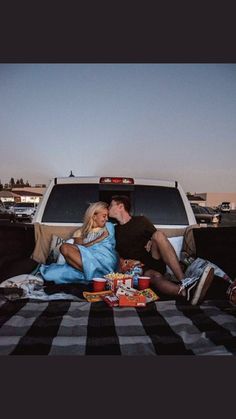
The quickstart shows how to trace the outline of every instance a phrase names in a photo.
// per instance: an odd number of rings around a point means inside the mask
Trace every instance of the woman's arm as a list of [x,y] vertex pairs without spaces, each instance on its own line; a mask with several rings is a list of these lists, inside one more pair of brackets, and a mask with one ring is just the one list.
[[109,234],[108,230],[105,230],[102,234],[102,235],[97,238],[93,240],[88,243],[83,244],[85,247],[89,247],[102,241],[107,237],[109,236]]
[[99,237],[87,243],[84,243],[82,238],[80,237],[78,237],[74,238],[74,244],[77,244],[82,245],[86,247],[89,247],[95,244],[100,242],[106,238],[109,234],[108,230],[106,229]]

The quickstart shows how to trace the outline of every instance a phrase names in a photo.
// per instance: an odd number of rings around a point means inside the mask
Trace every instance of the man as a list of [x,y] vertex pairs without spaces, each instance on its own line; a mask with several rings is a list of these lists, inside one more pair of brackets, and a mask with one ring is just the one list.
[[[214,277],[214,270],[208,264],[201,270],[199,270],[189,277],[184,277],[182,270],[177,257],[176,252],[164,233],[156,229],[152,223],[144,216],[131,216],[130,211],[131,207],[130,202],[127,196],[120,195],[112,196],[112,200],[109,207],[109,216],[117,220],[119,224],[115,226],[116,248],[121,258],[140,260],[144,265],[144,275],[150,276],[152,285],[156,288],[157,292],[167,295],[175,297],[181,296],[194,305],[202,301]],[[174,282],[170,280],[165,275],[167,265],[174,274],[178,282]]]

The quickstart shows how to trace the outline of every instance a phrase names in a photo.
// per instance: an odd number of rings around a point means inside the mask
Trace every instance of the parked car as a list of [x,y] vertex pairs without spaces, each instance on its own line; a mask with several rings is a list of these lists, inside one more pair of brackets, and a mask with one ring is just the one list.
[[10,201],[7,201],[3,203],[3,206],[8,210],[12,211],[12,207],[14,206],[14,202]]
[[222,202],[220,206],[219,207],[220,212],[227,213],[225,212],[229,213],[230,211],[230,202]]
[[199,205],[195,204],[191,204],[197,223],[216,224],[218,224],[221,220],[221,215],[212,208],[210,207],[203,207]]
[[29,220],[31,221],[35,213],[36,209],[36,205],[33,203],[25,203],[21,202],[23,203],[18,203],[14,205],[13,210],[15,215],[18,220]]
[[0,221],[5,221],[14,222],[16,221],[16,217],[14,213],[15,212],[12,212],[7,209],[2,205],[0,205]]

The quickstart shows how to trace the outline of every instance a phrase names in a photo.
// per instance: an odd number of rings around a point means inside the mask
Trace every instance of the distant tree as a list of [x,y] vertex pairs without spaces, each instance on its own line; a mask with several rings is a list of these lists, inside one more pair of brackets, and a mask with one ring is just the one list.
[[15,182],[13,176],[10,180],[9,185],[10,188],[13,188],[15,186]]
[[0,182],[0,191],[4,190],[3,189],[3,184],[1,183],[1,179]]
[[15,185],[18,186],[20,185],[20,181],[21,180],[17,179]]
[[24,178],[20,178],[19,183],[22,187],[23,186],[25,185],[23,179]]
[[28,179],[25,184],[25,186],[30,187],[31,186],[28,181]]
[[9,184],[7,183],[4,184],[4,189],[8,189],[9,188]]

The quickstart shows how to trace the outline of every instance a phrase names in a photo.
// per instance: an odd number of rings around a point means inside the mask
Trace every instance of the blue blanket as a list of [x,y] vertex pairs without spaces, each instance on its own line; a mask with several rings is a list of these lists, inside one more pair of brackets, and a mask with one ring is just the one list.
[[83,272],[76,269],[66,263],[60,264],[53,263],[49,265],[41,265],[40,272],[44,280],[49,281],[53,281],[57,284],[83,282],[87,282],[91,280],[95,277],[102,277],[110,272],[114,272],[117,268],[118,262],[118,255],[115,249],[115,244],[114,225],[108,221],[106,225],[109,235],[104,240],[89,247],[78,245],[82,259],[83,267]]

